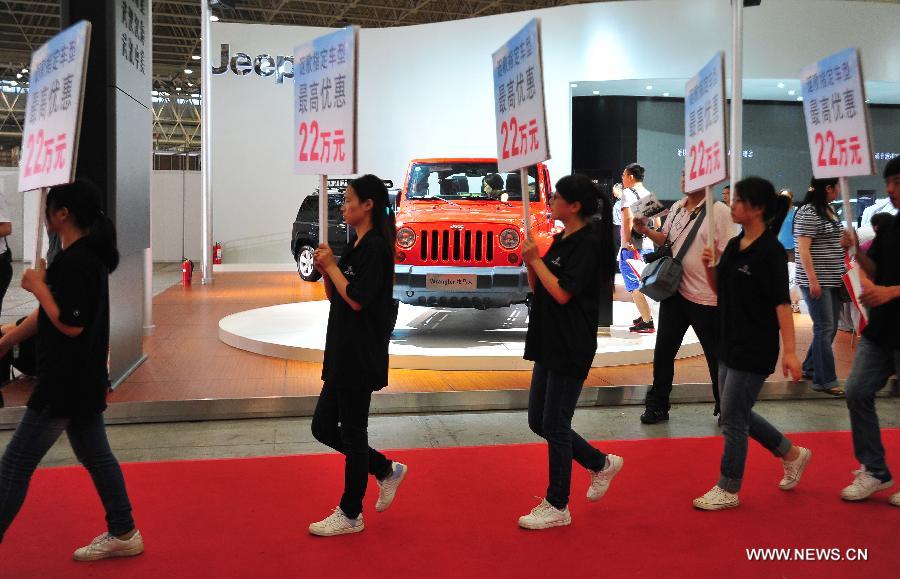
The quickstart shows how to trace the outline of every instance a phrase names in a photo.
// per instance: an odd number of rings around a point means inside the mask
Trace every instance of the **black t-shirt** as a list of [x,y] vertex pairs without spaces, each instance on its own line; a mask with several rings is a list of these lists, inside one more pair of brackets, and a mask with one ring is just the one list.
[[347,295],[362,306],[362,311],[354,311],[336,290],[332,295],[327,330],[322,377],[323,381],[338,388],[380,390],[388,384],[389,339],[397,317],[397,305],[393,299],[393,258],[389,242],[374,230],[369,232],[356,245],[356,237],[352,238],[338,265],[349,283]]
[[788,267],[785,258],[785,250],[773,233],[768,230],[745,249],[740,250],[740,243],[744,235],[743,231],[728,243],[717,268],[718,300],[721,324],[719,358],[727,367],[737,370],[767,375],[774,372],[779,352],[779,326],[776,309],[781,304],[790,304]]
[[549,269],[559,280],[559,285],[573,296],[564,306],[557,302],[537,279],[528,325],[524,358],[540,363],[552,371],[584,380],[587,376],[597,349],[597,330],[601,287],[600,270],[603,253],[600,243],[590,227],[586,226],[567,237],[562,232],[556,235],[552,244],[543,259]]
[[[880,286],[891,286],[900,285],[900,213],[898,213],[890,224],[880,229],[872,245],[869,250],[868,255],[876,264],[874,283]],[[900,299],[895,299],[887,303],[870,309],[868,323],[862,334],[867,338],[881,346],[900,351]]]
[[36,338],[37,384],[27,406],[39,412],[49,408],[52,415],[70,417],[105,411],[108,388],[109,314],[108,270],[83,237],[58,254],[47,271],[46,280],[54,299],[60,310],[60,320],[64,325],[84,328],[76,338],[69,337],[57,330],[43,309],[39,309],[38,330]]

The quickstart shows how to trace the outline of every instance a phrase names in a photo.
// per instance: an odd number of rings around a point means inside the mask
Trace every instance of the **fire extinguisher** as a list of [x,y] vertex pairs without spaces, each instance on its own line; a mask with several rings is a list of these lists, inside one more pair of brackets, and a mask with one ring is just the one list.
[[184,259],[182,266],[182,286],[190,286],[193,272],[193,262],[188,259]]
[[213,264],[217,265],[222,264],[222,246],[220,242],[216,242],[213,249]]

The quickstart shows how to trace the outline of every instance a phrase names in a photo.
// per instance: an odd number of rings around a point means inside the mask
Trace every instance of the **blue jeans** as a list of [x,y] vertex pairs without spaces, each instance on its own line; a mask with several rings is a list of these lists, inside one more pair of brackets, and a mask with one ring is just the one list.
[[0,541],[23,504],[31,478],[39,463],[63,432],[67,433],[72,448],[77,458],[88,470],[105,509],[108,532],[113,535],[123,535],[134,529],[132,510],[121,469],[109,446],[102,413],[76,418],[51,417],[48,411],[38,412],[28,408],[25,413],[0,461]]
[[890,376],[896,372],[900,377],[900,350],[894,350],[877,344],[863,336],[858,343],[856,354],[849,377],[846,382],[846,402],[849,410],[855,457],[876,478],[885,483],[892,479],[886,463],[885,452],[881,439],[879,422],[875,407],[875,394],[886,385]]
[[810,313],[813,323],[813,339],[802,366],[804,374],[813,375],[813,390],[826,390],[838,385],[832,346],[837,330],[837,325],[842,303],[839,297],[838,288],[823,287],[821,295],[817,300],[811,296],[809,287],[799,286]]
[[725,444],[721,461],[719,487],[728,492],[737,493],[741,487],[748,450],[748,437],[755,440],[777,457],[784,457],[793,445],[781,432],[752,410],[767,376],[728,368],[725,364],[719,363],[719,384],[721,388],[721,413]]
[[606,463],[606,455],[593,447],[571,428],[571,423],[584,381],[551,371],[539,363],[535,362],[529,396],[528,421],[532,431],[546,440],[548,444],[549,460],[549,483],[545,499],[556,508],[563,509],[567,506],[570,492],[572,464],[573,457],[581,466],[593,471],[602,470]]

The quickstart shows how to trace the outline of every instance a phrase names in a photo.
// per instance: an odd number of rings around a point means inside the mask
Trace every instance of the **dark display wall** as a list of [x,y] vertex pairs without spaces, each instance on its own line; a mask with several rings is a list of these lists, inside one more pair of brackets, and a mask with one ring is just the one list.
[[[573,97],[572,112],[573,170],[599,177],[610,176],[616,182],[624,165],[635,160],[647,168],[645,185],[662,199],[674,200],[680,197],[679,180],[684,161],[683,154],[684,140],[683,101],[679,99],[651,99],[615,96]],[[761,102],[744,104],[743,175],[759,175],[770,180],[779,188],[785,187],[794,190],[796,201],[806,191],[811,175],[811,166],[801,103],[777,103]],[[879,106],[870,108],[878,176],[852,178],[849,183],[854,196],[875,190],[879,198],[884,196],[881,172],[890,155],[900,154],[900,108]]]

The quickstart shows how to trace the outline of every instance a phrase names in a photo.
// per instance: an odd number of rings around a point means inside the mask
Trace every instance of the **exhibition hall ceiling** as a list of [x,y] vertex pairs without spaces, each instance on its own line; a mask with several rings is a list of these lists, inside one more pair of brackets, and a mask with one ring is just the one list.
[[[236,0],[237,9],[214,8],[213,13],[223,22],[228,22],[338,27],[353,23],[367,28],[411,25],[462,19],[542,8],[585,3],[590,0]],[[201,0],[153,0],[153,58],[155,87],[164,90],[186,84],[199,84],[198,62],[191,57],[199,55],[200,13]],[[4,78],[16,74],[28,64],[30,52],[59,30],[60,0],[0,0],[0,73]]]

